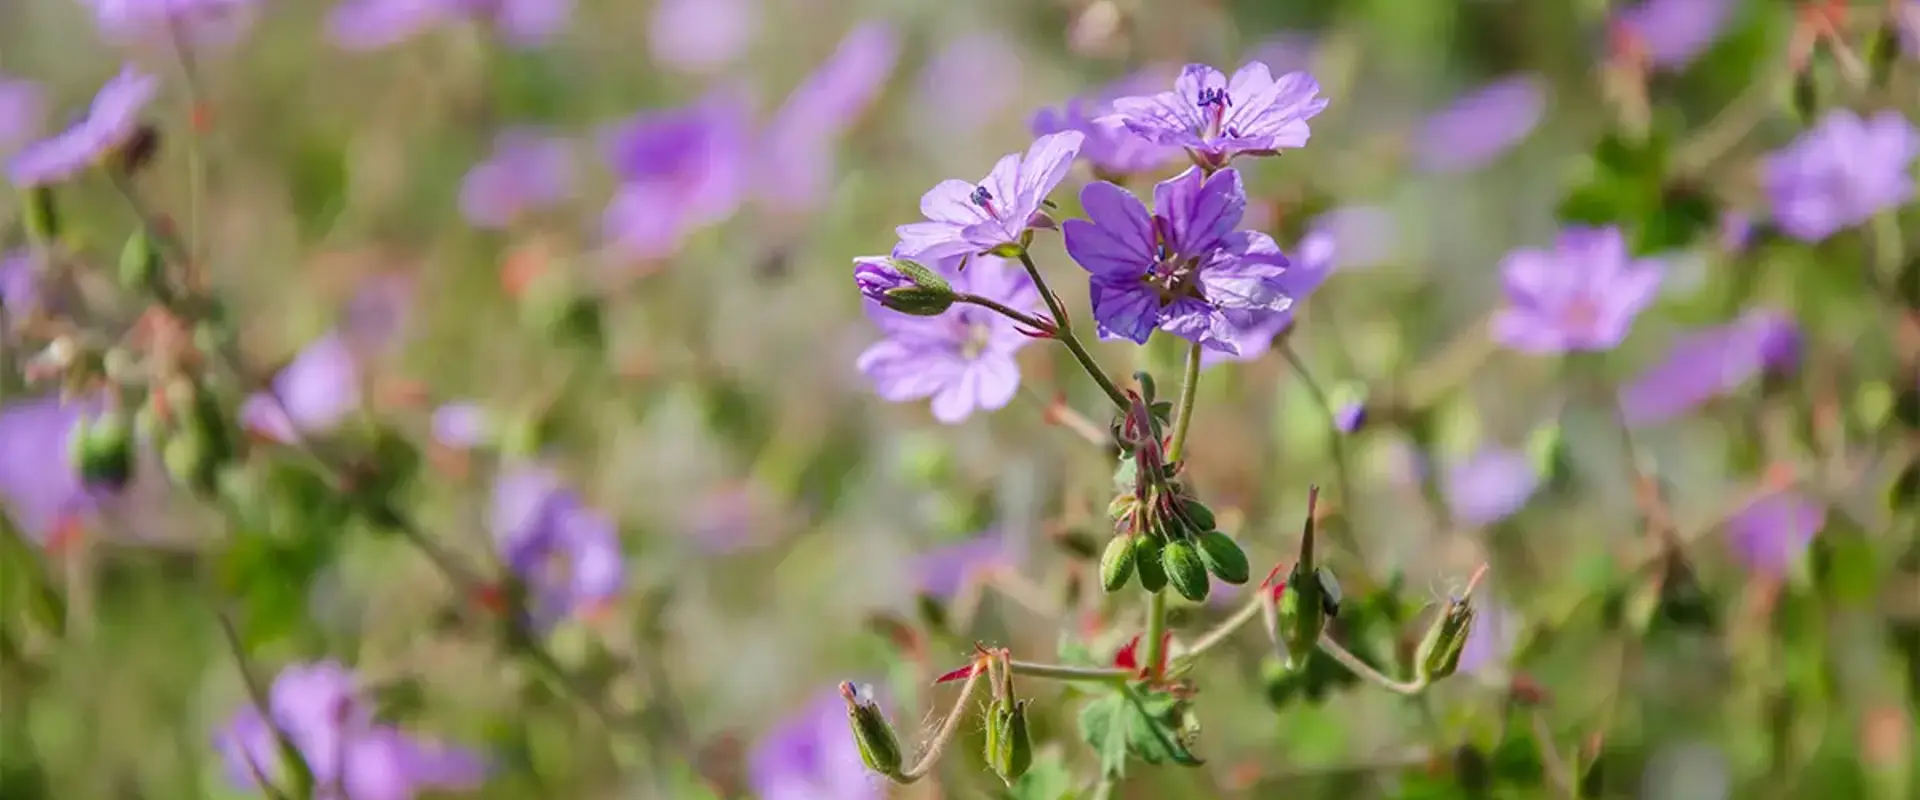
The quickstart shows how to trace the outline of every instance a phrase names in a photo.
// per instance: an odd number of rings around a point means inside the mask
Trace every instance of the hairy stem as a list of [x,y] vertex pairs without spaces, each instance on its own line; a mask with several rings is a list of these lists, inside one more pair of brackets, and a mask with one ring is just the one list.
[[1319,641],[1320,648],[1356,676],[1395,693],[1407,696],[1417,695],[1427,687],[1427,681],[1418,680],[1405,682],[1397,681],[1376,670],[1361,659],[1337,643],[1329,636],[1323,634]]
[[1114,683],[1125,682],[1133,676],[1129,670],[1115,668],[1079,667],[1016,661],[1008,661],[1012,674],[1048,680]]
[[986,662],[977,662],[962,686],[951,709],[926,750],[916,764],[889,777],[897,783],[904,784],[915,783],[927,775],[937,763],[958,730],[960,720],[964,717],[972,694],[978,684],[980,676],[986,671]]
[[1176,659],[1176,666],[1183,666],[1197,661],[1200,656],[1226,640],[1240,628],[1260,615],[1266,589],[1255,586],[1256,595],[1253,601],[1245,605],[1228,618],[1206,633]]
[[1055,337],[1061,341],[1088,374],[1119,409],[1124,411],[1130,406],[1126,396],[1098,364],[1072,331],[1069,317],[1062,303],[1048,285],[1030,254],[1022,250],[1019,258],[1048,307],[1054,319]]
[[1178,403],[1174,411],[1173,428],[1167,454],[1167,461],[1171,464],[1177,464],[1182,458],[1196,400],[1201,364],[1202,346],[1196,342],[1188,349]]
[[1158,667],[1164,654],[1164,633],[1166,629],[1167,605],[1165,589],[1149,594],[1148,602],[1146,630],[1144,636],[1144,663],[1151,677],[1160,678]]
[[1055,326],[1031,314],[1017,310],[990,298],[968,293],[960,293],[955,296],[954,302],[976,305],[992,310],[1036,332],[1044,332],[1054,329]]

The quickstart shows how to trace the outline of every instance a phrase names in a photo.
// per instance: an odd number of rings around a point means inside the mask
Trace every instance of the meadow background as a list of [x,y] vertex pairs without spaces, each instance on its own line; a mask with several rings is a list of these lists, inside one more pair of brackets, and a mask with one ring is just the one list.
[[[1669,0],[1638,29],[1602,0],[1095,0],[582,0],[539,36],[513,20],[547,4],[371,0],[178,3],[204,16],[155,27],[168,3],[0,2],[0,79],[39,86],[43,114],[0,104],[0,155],[59,127],[128,62],[161,81],[145,117],[158,141],[136,172],[108,165],[45,194],[0,195],[0,251],[67,293],[29,314],[10,282],[0,422],[0,799],[261,797],[228,739],[275,676],[325,661],[353,671],[353,711],[485,762],[485,775],[431,796],[498,798],[1017,798],[1920,797],[1920,472],[1920,273],[1909,201],[1812,243],[1777,231],[1760,164],[1835,109],[1916,111],[1920,72],[1901,37],[1920,14],[1910,3]],[[1330,237],[1337,267],[1270,353],[1202,371],[1188,474],[1262,574],[1295,558],[1311,484],[1322,488],[1322,559],[1342,577],[1348,607],[1333,632],[1391,672],[1442,601],[1485,564],[1468,664],[1418,697],[1401,697],[1317,663],[1311,681],[1285,679],[1257,626],[1242,630],[1196,669],[1199,767],[1141,764],[1107,780],[1075,728],[1078,694],[1030,680],[1040,764],[1012,791],[986,770],[972,721],[929,781],[899,788],[860,768],[836,683],[874,683],[909,749],[926,739],[954,696],[929,682],[988,643],[1038,662],[1075,649],[1105,660],[1142,626],[1140,592],[1101,593],[1095,563],[1112,489],[1106,398],[1047,341],[1021,350],[1021,393],[1005,408],[941,425],[922,403],[882,403],[854,361],[879,336],[849,279],[852,257],[886,252],[928,188],[1028,147],[1034,115],[1134,73],[1201,61],[1229,72],[1249,60],[1316,75],[1329,102],[1305,147],[1239,165],[1253,201],[1248,226],[1271,232],[1287,252],[1316,231]],[[1663,268],[1660,294],[1616,349],[1560,357],[1514,352],[1489,337],[1505,255],[1577,222],[1614,224]],[[610,125],[720,97],[740,103],[739,196],[665,246],[636,253],[602,217],[624,180],[600,145]],[[50,404],[64,370],[81,400],[185,382],[244,438],[195,492],[156,447],[143,445],[125,491],[75,491],[67,436],[82,414]],[[559,476],[546,488],[613,525],[618,552],[573,569],[609,569],[612,588],[529,631],[501,623],[502,530],[530,462]],[[145,214],[169,233],[163,271],[223,302],[218,317],[171,315],[119,265]],[[1693,334],[1761,311],[1791,323],[1797,358],[1677,351]],[[844,106],[810,129],[779,109],[841,47]],[[1150,369],[1171,396],[1183,351],[1160,335],[1150,346],[1092,345],[1115,376]],[[282,368],[303,440],[274,442],[241,407]],[[411,35],[343,43],[335,17],[351,1],[413,20]],[[1087,309],[1084,275],[1045,231],[1034,256],[1076,315]],[[545,160],[497,167],[496,136],[517,129],[552,137]],[[1233,613],[1231,603],[1175,604],[1171,627],[1184,642]],[[1624,425],[1619,391],[1652,382],[1674,410]],[[1860,152],[1843,171],[1911,172],[1913,154]],[[1084,164],[1052,198],[1075,216]],[[691,184],[722,155],[681,157]]]

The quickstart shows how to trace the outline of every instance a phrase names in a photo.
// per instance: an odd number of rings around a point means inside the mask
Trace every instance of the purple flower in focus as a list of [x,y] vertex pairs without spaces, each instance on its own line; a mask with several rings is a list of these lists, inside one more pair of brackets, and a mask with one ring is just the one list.
[[1307,144],[1310,134],[1307,121],[1321,112],[1329,101],[1318,97],[1319,85],[1311,75],[1303,72],[1287,73],[1275,80],[1266,64],[1255,61],[1239,69],[1230,79],[1218,70],[1204,64],[1188,64],[1176,80],[1173,92],[1115,99],[1113,119],[1145,139],[1158,144],[1185,148],[1205,163],[1222,167],[1236,155],[1262,155]]
[[1632,428],[1656,425],[1675,420],[1714,399],[1735,390],[1766,370],[1788,370],[1799,361],[1799,335],[1793,320],[1784,314],[1765,309],[1752,311],[1730,324],[1693,331],[1676,340],[1661,361],[1621,388],[1618,402],[1622,422]]
[[[855,364],[874,385],[877,395],[892,403],[930,398],[934,418],[948,424],[957,424],[977,410],[995,411],[1009,403],[1019,387],[1020,373],[1014,354],[1031,340],[1009,319],[981,306],[959,303],[938,316],[916,316],[890,310],[870,299],[864,302],[869,316],[887,337],[862,351]],[[959,292],[983,296],[1024,312],[1039,306],[1040,296],[1026,273],[993,256],[973,256],[964,272],[960,270],[961,256],[926,265]]]
[[476,790],[485,780],[488,768],[482,757],[468,750],[411,734],[376,720],[373,705],[365,699],[352,672],[335,661],[289,666],[281,671],[268,693],[265,716],[252,705],[241,710],[213,739],[225,763],[228,778],[234,785],[258,790],[261,775],[282,789],[290,786],[275,731],[285,736],[311,772],[316,789],[315,800],[408,800],[429,793]]
[[1635,317],[1654,300],[1663,274],[1660,262],[1633,259],[1618,228],[1563,228],[1553,249],[1519,249],[1507,255],[1501,266],[1507,304],[1494,318],[1493,335],[1502,345],[1530,353],[1562,353],[1570,351],[1606,351],[1618,346],[1624,339]]
[[1081,198],[1089,219],[1073,219],[1062,224],[1068,253],[1091,274],[1092,311],[1102,336],[1144,343],[1155,328],[1230,354],[1239,353],[1235,332],[1265,315],[1285,312],[1291,305],[1286,259],[1267,234],[1237,230],[1247,203],[1239,172],[1227,168],[1208,177],[1196,166],[1155,186],[1155,214],[1124,188],[1101,181],[1084,188]]
[[566,26],[572,11],[572,0],[347,0],[333,9],[328,18],[329,37],[336,45],[349,50],[375,50],[397,45],[436,27],[468,19],[490,24],[501,41],[513,47],[526,48],[538,46],[551,40]]
[[1449,465],[1440,484],[1451,517],[1457,523],[1471,527],[1483,527],[1503,520],[1523,507],[1537,489],[1541,479],[1538,469],[1524,452],[1498,447],[1487,447],[1465,459]]
[[1914,181],[1909,172],[1914,158],[1920,154],[1920,132],[1897,111],[1883,111],[1866,120],[1845,108],[1834,110],[1785,148],[1767,156],[1763,164],[1763,183],[1772,205],[1773,219],[1786,234],[1812,243],[1869,220],[1876,213],[1902,205],[1914,196]]
[[81,0],[93,10],[98,26],[108,37],[122,40],[155,39],[171,43],[178,37],[190,44],[209,44],[229,42],[237,38],[250,22],[257,0]]
[[928,220],[897,227],[900,258],[935,259],[983,253],[1001,245],[1017,245],[1049,194],[1065,178],[1086,137],[1073,130],[1038,137],[1024,156],[1011,153],[999,160],[986,178],[978,185],[955,179],[943,180],[921,198],[921,210]]
[[850,32],[831,55],[791,92],[760,136],[759,166],[755,181],[756,199],[789,214],[814,210],[832,186],[835,173],[835,150],[842,135],[871,106],[892,76],[901,48],[898,30],[883,22],[868,22]]
[[1537,125],[1544,112],[1546,101],[1546,87],[1541,79],[1533,75],[1519,75],[1498,80],[1461,96],[1447,107],[1429,116],[1410,145],[1415,167],[1423,172],[1452,173],[1468,171],[1488,164],[1525,139]]
[[65,181],[100,161],[136,135],[141,123],[140,114],[158,93],[159,83],[156,78],[140,73],[129,65],[106,83],[93,100],[85,116],[64,131],[26,146],[14,155],[9,164],[10,179],[22,187],[45,185]]
[[55,395],[12,402],[0,408],[0,508],[28,539],[51,546],[75,531],[106,494],[86,486],[70,456],[68,440],[74,427],[100,407],[97,403],[79,401],[63,402]]
[[686,73],[707,73],[716,71],[737,61],[747,50],[759,31],[759,11],[755,0],[658,0],[654,6],[647,29],[649,48],[655,64]]
[[511,464],[502,469],[494,485],[491,528],[506,565],[527,589],[532,624],[543,628],[571,615],[592,613],[617,597],[625,585],[625,569],[616,525],[607,515],[590,507],[550,469],[534,464]]
[[754,747],[748,759],[748,781],[758,800],[884,800],[888,795],[884,780],[866,768],[848,726],[846,703],[837,691],[827,691],[773,728]]
[[573,188],[569,155],[565,142],[530,130],[508,130],[495,137],[492,151],[485,160],[470,170],[464,178],[460,194],[461,211],[471,223],[480,228],[499,229],[509,227],[525,213],[556,204],[570,196]]
[[1736,5],[1735,0],[1646,0],[1637,5],[1617,11],[1612,21],[1616,44],[1634,57],[1644,59],[1648,66],[1675,71],[1686,67],[1718,40],[1724,32]]
[[39,86],[31,82],[0,76],[0,158],[6,157],[38,135],[46,112],[46,98]]
[[1335,265],[1335,242],[1332,234],[1322,231],[1314,231],[1301,238],[1290,265],[1277,277],[1282,291],[1292,302],[1285,309],[1278,311],[1258,311],[1229,317],[1232,342],[1237,349],[1237,354],[1209,348],[1201,355],[1203,367],[1227,361],[1251,362],[1258,359],[1270,349],[1273,339],[1288,328],[1293,320],[1295,311],[1330,275]]
[[1778,576],[1789,572],[1804,554],[1813,539],[1825,525],[1827,508],[1810,497],[1795,492],[1779,492],[1754,501],[1728,521],[1727,528],[1734,554],[1750,569],[1756,572]]
[[1122,123],[1113,119],[1113,98],[1144,93],[1163,80],[1152,71],[1142,71],[1110,86],[1095,97],[1071,99],[1059,108],[1046,108],[1037,113],[1031,123],[1032,132],[1037,136],[1066,131],[1077,131],[1085,135],[1081,155],[1101,174],[1117,176],[1150,171],[1172,162],[1184,153],[1179,147],[1157,144],[1134,134]]
[[975,579],[986,571],[1010,565],[1008,546],[1004,537],[998,533],[987,533],[973,539],[935,548],[920,555],[916,560],[917,589],[921,594],[943,600],[952,599],[969,580]]
[[605,236],[620,250],[637,258],[664,258],[677,250],[686,235],[699,228],[722,221],[738,210],[746,186],[750,139],[748,111],[738,97],[722,90],[687,108],[643,113],[616,127],[606,140],[607,159],[623,186],[604,213]]

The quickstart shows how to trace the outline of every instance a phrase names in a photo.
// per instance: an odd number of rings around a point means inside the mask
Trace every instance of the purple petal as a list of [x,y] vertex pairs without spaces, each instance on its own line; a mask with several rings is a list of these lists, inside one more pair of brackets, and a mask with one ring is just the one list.
[[1154,190],[1154,207],[1157,214],[1167,220],[1166,244],[1173,253],[1188,257],[1201,255],[1217,247],[1230,231],[1239,226],[1248,200],[1238,171],[1230,168],[1221,170],[1208,177],[1199,167],[1191,167],[1179,175],[1157,184]]
[[1501,79],[1464,95],[1445,109],[1429,117],[1412,145],[1415,166],[1423,172],[1449,173],[1472,170],[1491,162],[1526,138],[1542,118],[1546,103],[1546,87],[1539,77],[1529,74]]
[[1091,304],[1099,335],[1103,338],[1121,338],[1143,345],[1159,323],[1160,312],[1158,295],[1152,287],[1139,280],[1115,281],[1096,279],[1090,283]]
[[1727,528],[1735,554],[1752,570],[1763,574],[1784,575],[1803,557],[1812,540],[1825,525],[1827,511],[1825,506],[1806,496],[1790,492],[1781,492],[1756,500],[1729,520]]
[[140,73],[129,65],[102,87],[82,120],[63,132],[27,146],[15,155],[9,165],[11,180],[22,186],[38,186],[66,181],[104,158],[136,134],[142,112],[158,93],[159,79]]
[[1539,485],[1540,475],[1524,452],[1500,448],[1488,448],[1448,468],[1442,489],[1455,522],[1472,527],[1480,527],[1490,525],[1508,517],[1525,505]]
[[717,71],[739,59],[752,44],[759,31],[759,11],[754,0],[659,0],[654,6],[647,29],[650,51],[656,64],[682,72],[703,74]]
[[1722,36],[1735,8],[1735,0],[1647,0],[1637,5],[1617,11],[1613,23],[1630,37],[1630,45],[1645,55],[1652,66],[1670,70],[1682,69],[1690,64]]
[[1096,182],[1082,190],[1081,198],[1088,220],[1070,219],[1062,224],[1064,242],[1069,255],[1092,275],[1115,279],[1137,279],[1146,274],[1156,260],[1156,236],[1151,218],[1145,205],[1124,189],[1112,183]]

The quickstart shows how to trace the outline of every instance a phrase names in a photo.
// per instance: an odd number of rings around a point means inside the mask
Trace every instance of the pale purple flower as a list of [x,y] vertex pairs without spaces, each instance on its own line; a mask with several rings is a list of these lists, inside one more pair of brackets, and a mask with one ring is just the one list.
[[1198,161],[1221,167],[1237,155],[1268,155],[1280,150],[1305,146],[1311,134],[1307,121],[1321,112],[1329,101],[1318,96],[1319,84],[1309,73],[1293,72],[1274,78],[1266,64],[1255,61],[1239,69],[1230,79],[1218,70],[1198,63],[1184,67],[1171,92],[1116,99],[1112,118],[1153,143],[1187,149]]
[[46,112],[46,100],[44,92],[33,82],[0,76],[0,159],[10,155],[18,148],[26,144],[40,133]]
[[1239,352],[1235,332],[1263,314],[1277,314],[1291,308],[1287,261],[1269,235],[1237,230],[1247,203],[1239,172],[1227,168],[1208,177],[1196,166],[1155,186],[1153,214],[1133,195],[1113,183],[1097,182],[1083,189],[1081,199],[1089,219],[1068,220],[1063,226],[1067,252],[1089,273],[1093,312],[1100,336],[1144,343],[1155,328],[1233,355]]
[[837,691],[827,691],[767,732],[754,746],[747,762],[748,782],[758,800],[884,800],[888,795],[884,779],[867,770],[847,722],[846,702]]
[[1540,121],[1546,106],[1546,84],[1538,76],[1527,74],[1503,78],[1464,94],[1447,107],[1429,116],[1415,135],[1410,147],[1415,167],[1423,172],[1453,173],[1471,170],[1488,164],[1525,139]]
[[1644,58],[1649,66],[1667,70],[1679,70],[1691,64],[1723,35],[1736,7],[1736,0],[1646,0],[1634,6],[1618,10],[1613,17],[1614,34],[1625,39],[1619,43],[1637,57]]
[[14,401],[0,408],[0,506],[19,531],[32,541],[46,543],[60,537],[64,531],[79,525],[95,511],[105,492],[86,486],[70,456],[69,438],[74,427],[99,409],[97,401],[62,402],[56,395]]
[[471,223],[480,228],[499,229],[510,227],[525,214],[560,203],[571,195],[573,187],[569,152],[565,142],[533,130],[513,129],[498,134],[486,159],[471,169],[464,178],[459,199],[462,212]]
[[92,11],[100,28],[108,37],[124,41],[137,40],[153,40],[172,43],[178,38],[188,44],[218,44],[234,41],[251,22],[258,4],[257,0],[82,0]]
[[674,253],[689,233],[728,218],[738,209],[745,192],[750,154],[749,112],[739,96],[724,90],[711,93],[704,100],[686,108],[641,113],[615,128],[606,139],[607,158],[622,186],[604,215],[605,235],[620,251],[639,258],[662,258]]
[[1291,326],[1295,311],[1330,275],[1336,264],[1336,245],[1332,234],[1322,231],[1314,231],[1301,238],[1290,265],[1277,277],[1281,290],[1293,302],[1281,311],[1260,311],[1229,317],[1232,341],[1238,353],[1208,348],[1201,356],[1203,366],[1229,361],[1251,362],[1267,354],[1274,338]]
[[754,182],[757,200],[789,215],[814,211],[832,187],[836,173],[836,151],[841,137],[871,106],[892,77],[902,47],[898,31],[887,23],[875,21],[860,25],[847,34],[832,54],[791,92],[758,138],[759,166]]
[[[4,311],[10,323],[14,323],[37,310],[40,301],[39,276],[33,255],[26,252],[0,253],[0,311]],[[0,327],[0,337],[11,333]]]
[[1799,359],[1799,335],[1793,320],[1781,312],[1764,309],[1749,312],[1729,324],[1694,331],[1677,338],[1661,361],[1646,370],[1620,389],[1618,402],[1622,423],[1632,427],[1644,427],[1672,421],[1719,397],[1732,392],[1765,371],[1791,369]]
[[898,255],[905,258],[936,259],[987,252],[1002,245],[1017,245],[1046,198],[1066,176],[1084,141],[1084,135],[1074,130],[1037,137],[1025,155],[1010,154],[1000,159],[985,179],[977,185],[954,179],[942,181],[921,197],[921,211],[929,221],[904,224],[896,229],[900,242]]
[[917,284],[891,264],[888,259],[881,257],[863,257],[855,259],[854,278],[856,286],[865,299],[884,305],[887,301],[887,292],[899,289],[913,289]]
[[1176,146],[1156,144],[1135,134],[1119,121],[1112,119],[1114,98],[1150,92],[1152,86],[1163,85],[1164,80],[1155,70],[1140,71],[1108,87],[1095,96],[1071,99],[1059,108],[1044,108],[1036,114],[1031,123],[1032,132],[1037,136],[1071,130],[1080,132],[1085,136],[1080,155],[1102,174],[1117,176],[1150,171],[1166,165],[1183,156],[1183,150]]
[[1334,428],[1341,433],[1353,434],[1365,425],[1367,418],[1367,404],[1363,401],[1354,400],[1343,403],[1337,406],[1333,415]]
[[1399,245],[1398,226],[1393,214],[1387,209],[1375,206],[1356,205],[1336,208],[1325,212],[1313,220],[1309,228],[1312,233],[1330,237],[1333,254],[1332,267],[1341,270],[1370,268],[1390,262],[1396,257]]
[[[1031,340],[1010,319],[977,305],[959,304],[935,317],[914,316],[890,310],[870,299],[864,302],[868,315],[886,337],[860,353],[855,366],[873,383],[877,396],[892,403],[931,399],[932,414],[943,423],[957,424],[977,410],[990,411],[1007,406],[1018,389],[1020,376],[1015,354]],[[957,256],[927,265],[960,292],[982,296],[1022,311],[1032,311],[1041,304],[1039,295],[1028,275],[997,257],[975,256],[963,272],[959,268],[963,257]]]
[[430,422],[433,440],[444,446],[462,450],[478,447],[486,443],[493,434],[494,422],[491,413],[480,404],[469,401],[460,401],[445,404],[437,408],[432,415]]
[[1804,555],[1811,542],[1826,524],[1827,508],[1814,499],[1795,492],[1778,492],[1754,501],[1728,521],[1727,530],[1734,555],[1752,571],[1777,576],[1787,574]]
[[258,435],[282,442],[293,442],[307,435],[328,432],[361,408],[363,399],[359,361],[345,336],[335,330],[324,335],[307,346],[272,380],[272,391],[255,394],[243,403],[239,413],[243,427]]
[[236,786],[259,790],[262,775],[284,792],[292,787],[275,732],[284,735],[310,771],[316,788],[315,800],[407,800],[427,794],[476,790],[487,778],[488,765],[478,754],[461,747],[408,733],[376,719],[373,704],[369,702],[351,671],[335,661],[291,665],[280,671],[268,693],[265,714],[249,704],[213,737],[224,762],[228,779]]
[[1541,473],[1525,452],[1491,445],[1446,467],[1440,487],[1453,521],[1469,527],[1482,527],[1501,521],[1521,509],[1540,486]]
[[969,540],[937,547],[922,554],[915,560],[916,588],[921,594],[938,599],[949,600],[956,596],[969,581],[978,579],[987,571],[1012,565],[1008,545],[1004,536],[996,532],[990,532]]
[[1655,299],[1664,268],[1658,261],[1632,259],[1621,232],[1615,227],[1595,228],[1570,227],[1562,230],[1552,249],[1520,249],[1508,254],[1501,266],[1507,304],[1494,318],[1493,335],[1502,345],[1524,352],[1541,354],[1609,350],[1622,343],[1637,315]]
[[685,73],[703,74],[717,71],[737,61],[753,43],[759,32],[760,11],[755,0],[656,0],[647,28],[649,50],[656,64]]
[[1004,111],[1019,97],[1022,83],[1021,52],[1005,36],[991,31],[967,33],[947,40],[923,68],[918,85],[917,98],[922,114],[938,133],[965,135],[972,133]]
[[9,163],[10,179],[22,187],[64,182],[97,163],[135,136],[141,123],[141,113],[158,93],[159,79],[140,73],[129,65],[103,86],[82,118],[64,131],[28,145],[15,154]]
[[572,0],[345,0],[330,12],[327,24],[330,38],[336,45],[349,50],[377,50],[397,45],[435,28],[465,20],[489,24],[496,36],[507,45],[519,48],[535,47],[550,41],[564,29],[572,13]]
[[617,526],[606,514],[592,508],[551,469],[537,464],[517,463],[504,466],[495,482],[490,526],[507,568],[528,588],[531,622],[543,628],[571,615],[590,613],[615,599],[625,586],[625,569]]
[[1852,109],[1836,109],[1786,147],[1767,156],[1763,163],[1763,182],[1772,206],[1773,218],[1783,232],[1801,241],[1821,241],[1844,229],[1865,223],[1877,213],[1902,205],[1914,197],[1915,185],[1909,170],[1916,155],[1920,155],[1920,133],[1899,111],[1882,111],[1863,121]]
[[1456,667],[1460,674],[1484,673],[1504,667],[1512,656],[1520,634],[1523,621],[1519,614],[1504,606],[1487,600],[1491,593],[1483,586],[1476,591],[1473,600],[1475,615]]

